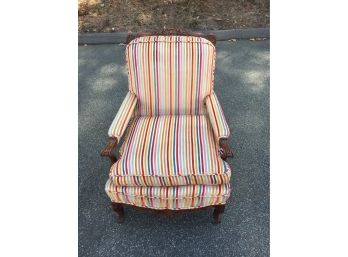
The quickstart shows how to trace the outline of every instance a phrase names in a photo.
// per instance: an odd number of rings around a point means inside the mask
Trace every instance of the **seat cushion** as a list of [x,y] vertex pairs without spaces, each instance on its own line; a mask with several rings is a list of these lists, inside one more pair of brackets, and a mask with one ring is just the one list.
[[116,186],[163,186],[196,185],[200,184],[209,185],[224,184],[230,181],[231,171],[229,165],[221,159],[218,153],[218,144],[214,138],[212,129],[210,123],[205,115],[190,116],[157,116],[153,117],[145,116],[141,116],[135,117],[122,149],[123,154],[119,160],[111,167],[110,176]]
[[230,183],[219,185],[191,185],[167,187],[153,187],[131,186],[117,186],[113,185],[112,181],[108,180],[105,187],[106,192],[113,202],[128,204],[143,207],[155,209],[170,209],[174,210],[200,208],[212,205],[225,204],[229,198],[231,189],[230,188]]

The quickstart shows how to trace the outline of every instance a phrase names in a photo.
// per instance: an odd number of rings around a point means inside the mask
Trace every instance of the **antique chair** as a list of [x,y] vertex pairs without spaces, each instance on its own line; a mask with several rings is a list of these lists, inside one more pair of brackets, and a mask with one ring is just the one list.
[[[128,69],[129,90],[108,132],[109,142],[100,155],[110,157],[111,163],[109,177],[105,189],[112,202],[113,209],[118,213],[118,224],[124,221],[124,205],[147,208],[170,214],[180,211],[214,206],[213,222],[218,224],[231,190],[230,185],[231,169],[225,159],[234,156],[227,142],[230,132],[221,107],[213,89],[215,58],[215,37],[175,31],[165,31],[157,34],[144,34],[130,35],[126,49],[126,57]],[[119,151],[118,161],[113,153],[115,147],[122,137],[124,139]]]

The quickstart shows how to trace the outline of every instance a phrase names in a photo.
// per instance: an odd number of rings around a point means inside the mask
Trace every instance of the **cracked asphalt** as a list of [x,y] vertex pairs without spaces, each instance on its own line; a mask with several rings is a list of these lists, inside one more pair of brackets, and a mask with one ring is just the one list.
[[170,218],[157,214],[126,208],[126,219],[124,224],[117,224],[115,215],[110,206],[110,201],[103,188],[108,178],[109,161],[98,156],[107,141],[107,131],[128,90],[127,73],[125,66],[124,45],[101,45],[79,46],[79,189],[79,256],[107,257],[114,256],[245,256],[269,256],[270,231],[269,152],[270,129],[269,92],[269,40],[261,41],[238,40],[237,42],[219,41],[217,45],[217,55],[215,77],[215,91],[218,96],[231,130],[230,144],[235,152],[235,158],[229,161],[233,167],[232,180],[232,193],[220,225],[211,225],[212,209],[184,214]]

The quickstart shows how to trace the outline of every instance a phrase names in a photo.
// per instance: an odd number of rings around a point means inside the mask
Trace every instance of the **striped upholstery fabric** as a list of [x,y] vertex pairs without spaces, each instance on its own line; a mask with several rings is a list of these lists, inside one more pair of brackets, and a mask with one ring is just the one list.
[[141,116],[170,115],[196,115],[204,113],[203,102],[204,98],[211,93],[213,85],[214,76],[215,54],[215,46],[209,41],[203,38],[187,36],[146,36],[135,39],[127,45],[126,52],[126,57],[128,66],[129,82],[130,91],[134,93],[138,98],[139,102],[139,112]]
[[229,197],[231,189],[229,183],[218,185],[193,185],[183,186],[165,187],[117,186],[113,185],[112,181],[108,180],[105,187],[105,191],[113,202],[123,203],[143,207],[158,209],[171,209],[173,210],[198,208],[212,205],[225,204]]
[[230,133],[230,131],[227,123],[225,118],[220,104],[215,92],[212,92],[212,94],[208,95],[205,101],[209,118],[214,131],[214,133],[217,139],[229,137]]
[[110,127],[108,133],[109,137],[116,138],[117,138],[119,142],[122,136],[133,114],[135,106],[136,106],[137,100],[136,96],[132,93],[128,92],[119,110]]
[[116,186],[170,186],[202,184],[209,185],[226,183],[230,180],[231,172],[229,165],[221,159],[218,153],[218,146],[213,134],[208,118],[204,115],[191,116],[187,115],[179,116],[139,116],[134,119],[127,139],[123,148],[123,153],[120,159],[111,167],[110,176]]

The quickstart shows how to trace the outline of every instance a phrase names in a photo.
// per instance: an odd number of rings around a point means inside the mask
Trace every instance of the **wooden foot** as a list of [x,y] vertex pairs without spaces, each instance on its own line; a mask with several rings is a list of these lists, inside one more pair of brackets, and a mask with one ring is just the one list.
[[221,219],[220,215],[224,212],[225,206],[226,205],[215,205],[215,208],[213,214],[213,224],[217,224],[221,223]]
[[122,204],[120,203],[116,203],[112,202],[112,206],[113,210],[118,214],[117,220],[117,224],[118,223],[120,224],[124,222],[124,209]]

